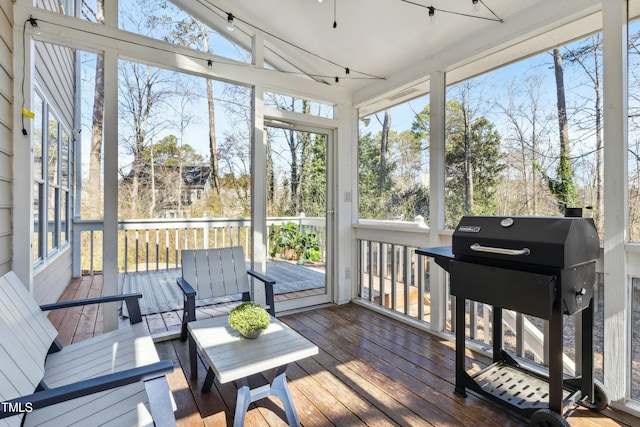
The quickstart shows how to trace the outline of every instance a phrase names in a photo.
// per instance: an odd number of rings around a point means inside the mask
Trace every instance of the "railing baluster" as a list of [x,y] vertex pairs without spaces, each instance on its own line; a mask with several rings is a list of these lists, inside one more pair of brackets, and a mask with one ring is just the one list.
[[168,271],[169,267],[169,228],[165,229],[165,254],[166,268]]
[[155,247],[156,267],[156,271],[160,270],[159,269],[159,231],[156,227],[155,234]]
[[184,244],[183,249],[189,249],[188,244],[188,229],[185,228],[183,231],[184,237]]
[[477,339],[477,310],[478,302],[469,300],[469,331],[470,329],[469,337],[472,339]]
[[519,357],[524,357],[525,352],[524,337],[525,339],[524,322],[524,317],[522,313],[516,313],[516,355],[521,356]]
[[492,336],[489,325],[493,327],[492,323],[490,319],[489,307],[486,303],[482,305],[483,313],[483,319],[484,343],[489,344],[491,340],[491,336]]
[[374,285],[374,271],[373,267],[374,263],[373,260],[374,256],[373,249],[373,244],[371,241],[367,241],[368,243],[368,260],[369,282],[369,301],[371,302],[373,301]]
[[385,243],[380,243],[379,266],[379,277],[380,275],[379,284],[380,289],[379,294],[379,301],[380,305],[386,306],[385,301],[385,285],[387,273],[387,268],[386,270],[387,262],[387,258],[386,254],[387,246]]
[[138,272],[139,270],[139,231],[137,228],[135,231],[135,271]]
[[145,261],[146,271],[149,271],[149,231],[147,230],[145,230]]
[[404,293],[404,300],[405,305],[404,310],[405,315],[410,315],[410,290],[411,265],[409,253],[410,249],[405,246],[403,253],[404,262],[403,267]]
[[175,232],[175,267],[178,268],[179,262],[179,231],[176,227]]
[[209,229],[208,224],[205,224],[203,227],[203,248],[208,248],[210,247],[209,242]]
[[424,257],[420,256],[416,256],[414,252],[413,256],[418,258],[416,263],[417,267],[417,273],[418,299],[418,319],[423,320],[425,316],[424,297]]
[[396,253],[397,253],[396,245],[392,243],[391,248],[391,306],[392,310],[397,311],[397,284],[398,286],[397,277],[397,257]]
[[94,232],[92,229],[90,232],[90,255],[91,259],[90,266],[90,274],[93,275],[94,273]]
[[127,272],[128,270],[128,230],[124,230],[124,271]]

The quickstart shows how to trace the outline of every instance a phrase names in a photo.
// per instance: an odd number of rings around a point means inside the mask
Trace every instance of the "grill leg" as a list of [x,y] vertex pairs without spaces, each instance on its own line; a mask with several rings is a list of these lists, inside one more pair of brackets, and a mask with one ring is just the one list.
[[498,362],[502,360],[502,307],[493,306],[493,322],[492,326],[493,356],[493,362]]
[[593,298],[587,308],[583,310],[581,314],[582,318],[582,372],[581,391],[582,397],[589,396],[590,401],[593,401],[594,397],[593,376],[593,331],[595,298]]
[[558,297],[553,305],[551,318],[549,324],[550,331],[549,360],[549,408],[554,411],[562,415],[563,413],[563,333],[563,314],[560,306],[561,302]]
[[455,298],[456,310],[456,375],[455,394],[463,397],[467,396],[465,389],[465,349],[466,345],[465,326],[465,299],[459,296]]

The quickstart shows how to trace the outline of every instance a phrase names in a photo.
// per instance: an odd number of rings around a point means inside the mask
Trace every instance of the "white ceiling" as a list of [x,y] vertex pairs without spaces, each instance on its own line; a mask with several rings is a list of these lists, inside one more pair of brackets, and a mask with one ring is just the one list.
[[[360,98],[375,97],[378,93],[402,89],[435,69],[445,71],[491,54],[580,17],[589,16],[601,8],[598,0],[480,0],[478,10],[474,10],[472,0],[411,0],[413,4],[399,0],[270,0],[175,0],[174,2],[219,30],[224,32],[227,11],[233,13],[236,29],[228,34],[243,46],[251,47],[251,36],[258,34],[265,38],[265,61],[281,70],[293,72],[295,67],[318,81],[333,85],[336,75],[340,80],[340,85]],[[433,6],[435,11],[434,21],[430,22],[427,6]],[[347,66],[350,70],[350,79],[344,79]],[[446,13],[445,9],[469,16]],[[337,28],[333,28],[335,6]],[[503,21],[498,22],[493,13]],[[539,46],[544,50],[550,46]]]

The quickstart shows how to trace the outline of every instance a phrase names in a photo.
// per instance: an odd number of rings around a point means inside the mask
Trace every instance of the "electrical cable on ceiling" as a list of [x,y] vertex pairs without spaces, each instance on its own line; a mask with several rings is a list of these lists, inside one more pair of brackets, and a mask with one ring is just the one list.
[[407,4],[427,9],[430,20],[433,20],[436,12],[449,14],[467,17],[472,18],[492,21],[497,22],[504,23],[504,20],[494,13],[493,10],[488,7],[483,0],[471,0],[472,4],[476,5],[479,3],[483,5],[485,9],[489,11],[494,17],[486,17],[475,14],[461,12],[445,9],[437,8],[432,5],[426,5],[409,0],[398,0]]
[[[233,16],[234,21],[240,22],[271,37],[297,49],[342,69],[346,69],[347,67],[329,59],[321,56],[302,47],[286,40],[249,22],[234,15]],[[196,0],[199,4],[221,17],[227,17],[229,13],[220,7],[205,0]],[[357,73],[368,78],[373,79],[386,80],[386,78],[350,68],[351,73]],[[312,77],[314,75],[303,73]],[[335,9],[335,0],[334,1],[334,11]],[[337,28],[337,21],[335,25]]]

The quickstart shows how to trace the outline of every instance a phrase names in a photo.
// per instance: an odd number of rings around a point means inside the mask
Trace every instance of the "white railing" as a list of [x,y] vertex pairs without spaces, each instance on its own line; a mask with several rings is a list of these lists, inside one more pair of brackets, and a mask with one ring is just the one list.
[[429,231],[424,222],[372,221],[362,221],[355,228],[358,245],[358,297],[371,303],[412,318],[429,322],[430,311],[429,260],[414,253],[416,248],[425,246],[429,238]]
[[[180,250],[241,245],[250,258],[251,226],[251,218],[211,218],[205,217],[189,219],[156,219],[122,220],[118,222],[118,267],[120,272],[147,271],[176,268],[181,265]],[[80,245],[74,253],[80,254],[79,262],[81,274],[93,274],[102,270],[102,243],[103,221],[79,221],[74,224],[74,229]],[[306,217],[303,215],[295,217],[272,217],[267,219],[267,225],[279,225],[291,222],[296,224],[303,233],[316,233],[320,244],[321,258],[325,259],[326,250],[325,243],[325,218]]]

